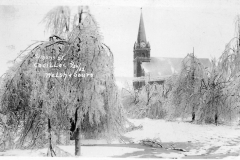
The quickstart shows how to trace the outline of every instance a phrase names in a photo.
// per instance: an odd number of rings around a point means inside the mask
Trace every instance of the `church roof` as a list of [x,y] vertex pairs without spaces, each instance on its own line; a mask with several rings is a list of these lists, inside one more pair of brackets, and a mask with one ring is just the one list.
[[139,43],[143,42],[147,43],[146,38],[145,30],[144,25],[143,19],[142,12],[141,13],[140,20],[138,34],[137,43]]
[[[146,73],[150,74],[151,77],[168,76],[175,74],[181,73],[180,72],[183,58],[179,58],[161,57],[151,57],[150,60],[151,58],[150,62],[142,62],[142,67]],[[211,64],[208,58],[198,58],[203,65],[203,66],[208,67],[210,67]]]

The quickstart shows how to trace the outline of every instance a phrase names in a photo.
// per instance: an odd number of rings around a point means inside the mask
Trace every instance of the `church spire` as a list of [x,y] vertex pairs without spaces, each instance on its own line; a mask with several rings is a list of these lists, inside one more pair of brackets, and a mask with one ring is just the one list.
[[142,7],[141,9],[141,13],[139,27],[138,34],[137,43],[145,42],[146,44],[147,40],[146,42],[146,37],[144,25],[142,13]]

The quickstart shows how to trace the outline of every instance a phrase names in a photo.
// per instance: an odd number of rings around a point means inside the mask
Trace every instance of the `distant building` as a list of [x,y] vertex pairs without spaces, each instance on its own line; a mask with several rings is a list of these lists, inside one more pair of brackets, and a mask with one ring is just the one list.
[[[140,21],[137,40],[134,45],[134,57],[133,55],[134,75],[133,86],[135,89],[139,89],[147,83],[152,83],[156,82],[160,84],[162,84],[166,78],[174,74],[178,74],[180,71],[183,58],[160,57],[151,57],[150,54],[151,49],[150,44],[147,40],[144,25],[142,13],[141,11]],[[210,67],[210,63],[209,59],[205,58],[199,58],[200,62],[206,67]]]

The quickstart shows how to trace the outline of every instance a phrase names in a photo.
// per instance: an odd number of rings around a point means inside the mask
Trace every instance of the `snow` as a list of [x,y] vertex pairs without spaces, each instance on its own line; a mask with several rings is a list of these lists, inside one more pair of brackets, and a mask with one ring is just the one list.
[[116,81],[116,83],[119,89],[120,89],[124,88],[124,84],[122,82],[118,81]]
[[[86,157],[108,157],[119,156],[128,153],[130,153],[143,150],[144,149],[139,149],[124,147],[116,147],[98,146],[82,146],[81,149],[81,156]],[[71,154],[74,155],[74,146],[58,146],[65,151],[66,151]]]
[[[196,149],[192,149],[185,155],[195,155],[214,154],[218,155],[219,154],[223,154],[240,153],[240,126],[226,126],[204,125],[200,125],[183,122],[167,122],[163,120],[152,120],[147,118],[139,120],[133,119],[129,121],[137,125],[143,125],[143,130],[138,130],[130,132],[125,135],[130,138],[137,144],[141,139],[147,139],[145,138],[154,139],[158,138],[163,142],[169,142],[173,144],[177,142],[194,143],[199,143],[199,147]],[[214,148],[216,149],[214,152]]]
[[[206,143],[211,140],[214,144],[218,143],[220,145],[226,141],[227,141],[232,138],[238,138],[240,135],[240,130],[236,130],[234,126],[226,126],[204,125],[200,125],[188,123],[180,122],[167,122],[163,120],[153,120],[146,118],[145,119],[137,120],[129,120],[133,123],[137,125],[143,125],[143,130],[138,130],[131,132],[127,133],[126,136],[132,138],[137,142],[142,139],[145,138],[149,138],[151,139],[156,138],[160,138],[162,142],[186,142],[190,141],[192,142],[197,141],[206,142]],[[218,140],[221,139],[221,141]]]
[[24,156],[31,157],[42,156],[46,154],[47,152],[47,148],[43,148],[45,149],[33,150],[23,150],[17,149],[9,150],[5,152],[0,152],[0,156]]
[[[191,158],[219,158],[240,159],[240,126],[227,126],[222,125],[218,126],[212,125],[199,125],[181,121],[169,122],[162,120],[153,120],[147,118],[143,119],[128,119],[137,126],[142,125],[142,129],[132,131],[125,134],[123,139],[129,139],[135,144],[122,144],[118,141],[111,142],[113,144],[108,144],[106,140],[82,140],[81,153],[82,157],[125,157],[138,158],[142,157],[165,158],[182,158],[186,157]],[[0,152],[0,155],[9,156],[43,156],[47,154],[47,149],[35,150],[34,151],[28,150],[19,150],[15,149],[4,152]],[[164,148],[153,148],[146,146],[138,145],[139,141],[147,138],[160,140]],[[74,156],[74,146],[58,146],[58,147]],[[171,146],[178,148],[182,148],[188,152],[177,151],[172,149]]]
[[156,156],[164,158],[181,158],[185,156],[183,154],[173,153],[169,154],[164,153],[160,154],[156,154]]

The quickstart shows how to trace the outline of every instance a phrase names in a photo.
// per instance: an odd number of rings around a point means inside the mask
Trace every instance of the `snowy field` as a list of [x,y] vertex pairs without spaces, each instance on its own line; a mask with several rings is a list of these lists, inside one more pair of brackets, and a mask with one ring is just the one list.
[[[192,159],[199,158],[204,159],[209,158],[213,159],[218,158],[227,158],[240,159],[240,126],[226,126],[222,125],[218,126],[212,125],[199,125],[186,122],[167,122],[163,120],[153,120],[145,118],[146,119],[130,119],[130,121],[136,125],[143,125],[142,129],[137,130],[126,133],[122,138],[123,142],[116,141],[111,144],[107,144],[105,140],[83,140],[82,142],[81,153],[83,157],[99,157],[142,158],[188,158]],[[4,152],[0,152],[0,156],[45,156],[47,152],[47,149],[43,149],[39,150],[11,150]],[[144,139],[155,139],[161,142],[163,148],[157,148],[141,145],[138,143]],[[74,146],[57,146],[72,155],[74,155]],[[173,148],[183,149],[182,151],[171,149]]]

